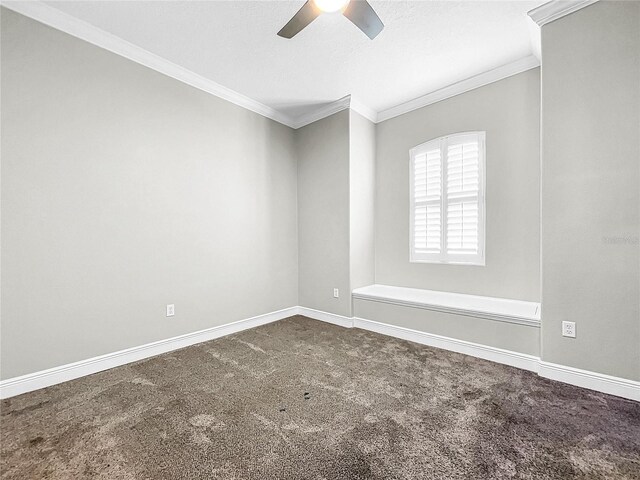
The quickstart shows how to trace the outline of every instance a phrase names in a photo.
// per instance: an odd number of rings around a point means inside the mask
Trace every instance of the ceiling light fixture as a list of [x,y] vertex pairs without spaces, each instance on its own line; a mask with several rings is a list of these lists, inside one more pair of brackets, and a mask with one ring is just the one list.
[[313,0],[316,6],[320,10],[325,13],[334,13],[340,11],[344,11],[351,0]]
[[277,34],[278,36],[289,39],[293,37],[301,31],[319,16],[325,13],[335,13],[339,12],[347,18],[372,40],[383,30],[384,25],[367,0],[307,0],[300,9]]

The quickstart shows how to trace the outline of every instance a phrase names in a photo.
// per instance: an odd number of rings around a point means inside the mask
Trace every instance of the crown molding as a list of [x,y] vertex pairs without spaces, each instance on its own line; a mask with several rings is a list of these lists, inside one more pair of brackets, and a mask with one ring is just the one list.
[[39,22],[116,54],[203,91],[292,128],[297,129],[345,109],[352,108],[373,122],[376,122],[376,112],[358,102],[353,101],[350,94],[307,114],[294,118],[204,77],[86,22],[63,12],[38,0],[30,1],[0,0],[0,5]]
[[354,99],[352,95],[346,95],[338,100],[328,103],[313,111],[298,117],[292,121],[292,128],[298,129],[339,112],[348,109],[355,111],[375,124],[377,121],[377,113],[362,103]]
[[333,102],[326,104],[314,111],[292,120],[290,126],[297,129],[327,117],[345,109],[350,108],[375,124],[403,114],[489,84],[540,66],[540,59],[533,54],[523,58],[453,84],[385,110],[378,112],[368,107],[350,95],[345,96]]
[[588,6],[599,0],[553,0],[527,12],[528,16],[539,26],[541,27],[546,24],[563,17]]
[[374,123],[377,123],[378,119],[378,115],[376,111],[368,107],[364,104],[360,102],[352,97],[351,100],[350,108],[354,111],[358,113],[365,118]]
[[[350,108],[374,123],[380,122],[519,73],[540,65],[539,60],[533,55],[440,89],[412,100],[380,112],[374,110],[348,95],[301,116],[295,118],[219,84],[131,43],[44,3],[39,0],[29,1],[0,0],[0,5],[56,29],[128,59],[198,89],[292,128],[297,129],[346,109]],[[570,1],[566,0],[549,2],[553,4],[563,4],[564,13],[553,18],[558,18],[597,1],[591,0]],[[546,4],[528,13],[533,20],[537,21],[532,14],[551,4]],[[572,4],[570,8],[564,4]]]
[[292,127],[291,118],[270,107],[184,68],[146,50],[81,20],[65,13],[40,1],[13,1],[1,0],[0,5],[49,26],[133,61],[191,86],[283,124]]
[[423,107],[469,91],[506,78],[540,66],[540,61],[533,54],[505,65],[469,78],[409,101],[388,109],[379,112],[377,116],[377,122],[381,122]]
[[347,95],[337,100],[323,105],[314,111],[304,114],[293,119],[291,127],[297,129],[305,126],[344,110],[350,108],[351,100],[351,95]]

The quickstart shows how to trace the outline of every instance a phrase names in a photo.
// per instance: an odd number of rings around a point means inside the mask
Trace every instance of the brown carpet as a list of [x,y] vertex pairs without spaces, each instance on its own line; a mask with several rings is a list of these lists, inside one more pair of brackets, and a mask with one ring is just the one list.
[[1,416],[1,479],[83,479],[492,479],[509,478],[544,479],[640,479],[640,403],[557,383],[517,369],[360,330],[342,328],[299,316],[3,401]]

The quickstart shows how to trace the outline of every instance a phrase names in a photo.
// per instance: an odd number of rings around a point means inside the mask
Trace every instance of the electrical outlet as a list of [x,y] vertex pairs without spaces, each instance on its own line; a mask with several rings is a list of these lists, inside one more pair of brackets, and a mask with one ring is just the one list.
[[166,316],[169,317],[174,316],[175,312],[175,308],[174,304],[168,304],[166,307]]
[[563,321],[562,324],[562,335],[566,337],[575,338],[576,336],[576,327],[575,322]]
[[334,288],[333,291],[333,297],[335,298],[339,298],[339,290],[338,288]]

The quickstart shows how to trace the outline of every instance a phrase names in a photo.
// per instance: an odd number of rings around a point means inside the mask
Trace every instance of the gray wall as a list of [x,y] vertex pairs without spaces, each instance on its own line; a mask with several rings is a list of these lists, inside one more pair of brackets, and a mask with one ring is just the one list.
[[[296,131],[296,141],[298,161],[299,274],[299,298],[301,306],[346,316],[352,316],[351,289],[374,283],[375,125],[371,122],[352,110],[344,110],[331,116],[315,122]],[[333,288],[338,288],[341,293],[338,299],[333,297]]]
[[[293,130],[89,44],[2,9],[2,163],[1,167],[2,235],[1,375],[3,379],[297,305],[297,171]],[[165,304],[175,303],[176,317],[165,318]]]
[[[377,124],[376,200],[376,283],[534,301],[540,300],[540,76],[539,69],[534,69]],[[409,263],[409,148],[443,135],[472,130],[486,130],[486,267]]]
[[[542,28],[542,133],[540,129],[540,70],[535,69],[375,125],[351,110],[341,112],[295,131],[103,50],[2,9],[1,270],[1,379],[8,378],[296,305],[351,316],[350,290],[372,282],[543,302],[542,359],[640,381],[640,2],[599,2]],[[466,130],[487,130],[487,263],[486,267],[409,264],[408,152],[411,147],[438,136]],[[539,352],[539,329],[356,300],[353,315],[535,355]],[[577,339],[566,339],[560,335],[561,320],[577,321]],[[176,317],[165,318],[165,304],[176,304]],[[540,132],[544,145],[540,176]],[[340,299],[333,299],[333,288],[340,288]]]
[[[543,360],[636,380],[640,379],[640,179],[640,2],[599,2],[542,27],[542,109],[543,113],[542,192],[542,356]],[[562,320],[576,321],[578,338],[571,339],[560,336]]]
[[[299,252],[299,301],[302,306],[350,317],[351,305],[350,285],[349,218],[349,168],[350,143],[349,130],[349,110],[344,110],[331,116],[315,122],[296,131],[296,141],[298,160],[298,230]],[[333,298],[333,288],[340,288],[340,299]]]
[[375,283],[375,244],[375,233],[374,229],[375,211],[375,124],[350,109],[350,172],[349,176],[350,190],[350,290]]

